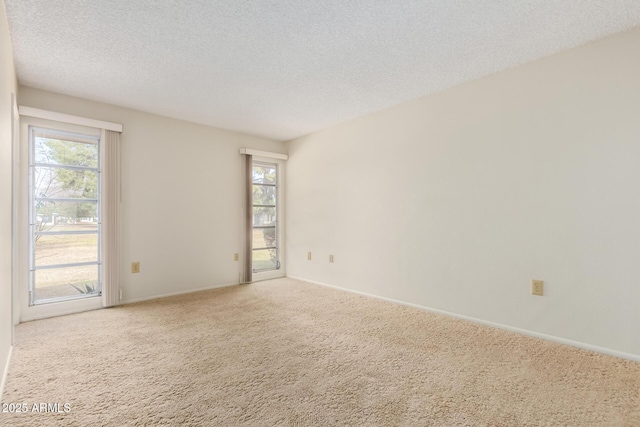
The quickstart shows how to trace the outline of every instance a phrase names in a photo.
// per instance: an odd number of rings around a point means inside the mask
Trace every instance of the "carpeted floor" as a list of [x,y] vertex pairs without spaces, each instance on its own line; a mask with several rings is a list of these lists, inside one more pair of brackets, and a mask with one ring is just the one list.
[[[281,279],[244,286],[237,286],[22,324],[16,328],[16,339],[3,404],[27,404],[27,413],[0,413],[0,426],[125,426],[130,425],[321,426],[640,426],[640,364],[470,323],[464,321],[289,279]],[[48,409],[60,412],[32,412],[33,404],[50,403]]]

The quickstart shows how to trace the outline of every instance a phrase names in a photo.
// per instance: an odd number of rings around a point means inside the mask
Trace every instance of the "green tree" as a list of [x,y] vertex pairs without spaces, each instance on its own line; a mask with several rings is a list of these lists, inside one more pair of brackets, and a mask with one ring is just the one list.
[[[36,198],[96,199],[98,194],[98,174],[94,171],[71,169],[63,166],[96,168],[98,164],[98,145],[91,143],[36,137],[35,146],[35,161],[40,165],[35,168],[35,176],[34,189]],[[72,220],[79,218],[92,218],[97,215],[95,202],[57,202],[36,200],[36,214],[42,218],[42,223],[50,223],[50,219],[54,214]],[[41,230],[46,227],[41,223]]]
[[[276,186],[276,168],[272,166],[264,166],[254,165],[252,170],[253,188],[252,192],[254,205],[267,205],[265,206],[254,206],[253,211],[255,225],[275,225],[276,217]],[[265,228],[263,231],[264,240],[267,247],[274,247],[276,240],[275,228]],[[272,254],[271,258],[276,257]]]

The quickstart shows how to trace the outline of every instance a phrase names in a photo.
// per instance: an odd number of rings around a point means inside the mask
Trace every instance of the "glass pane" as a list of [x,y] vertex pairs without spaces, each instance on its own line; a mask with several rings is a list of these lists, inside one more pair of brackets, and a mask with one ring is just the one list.
[[75,267],[38,270],[35,273],[35,284],[34,288],[35,296],[35,300],[40,300],[63,297],[78,296],[85,294],[98,294],[98,265],[91,266]]
[[81,142],[81,137],[76,140],[59,139],[52,135],[48,136],[44,133],[35,132],[34,145],[34,156],[36,163],[45,163],[59,165],[65,165],[98,168],[98,144],[94,141]]
[[55,226],[62,225],[84,225],[88,227],[97,227],[98,220],[97,209],[97,202],[55,202],[35,200],[35,208],[36,214],[34,231],[53,231]]
[[257,249],[258,248],[267,248],[276,247],[276,236],[275,227],[273,228],[257,229],[253,229],[253,240],[252,247]]
[[[62,264],[67,264],[85,262],[98,262],[98,236],[97,229],[95,234],[52,235],[35,235],[35,266]],[[64,227],[57,226],[55,231],[60,231],[64,228],[67,231],[85,230],[82,225],[73,225]]]
[[254,271],[267,270],[272,270],[277,268],[277,249],[265,249],[263,250],[254,250],[253,253],[252,267]]
[[253,226],[270,226],[275,225],[276,217],[276,208],[268,207],[253,208]]
[[276,185],[276,165],[262,165],[254,164],[252,169],[253,183],[270,184]]
[[98,176],[97,172],[91,171],[65,169],[46,167],[34,167],[34,193],[36,197],[57,198],[97,198]]
[[276,187],[272,186],[259,185],[253,184],[253,205],[276,205]]

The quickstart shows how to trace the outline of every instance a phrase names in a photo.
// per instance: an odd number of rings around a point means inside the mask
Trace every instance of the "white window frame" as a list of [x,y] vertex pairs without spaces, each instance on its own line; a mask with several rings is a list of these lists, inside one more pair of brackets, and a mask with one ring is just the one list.
[[[18,227],[18,243],[20,251],[17,263],[18,270],[17,297],[17,316],[21,322],[97,309],[103,307],[101,298],[85,298],[61,301],[44,304],[30,305],[29,286],[29,206],[30,200],[29,193],[30,189],[29,174],[29,127],[32,126],[74,133],[93,135],[101,137],[102,129],[94,128],[71,123],[67,123],[23,115],[23,107],[20,107],[20,139],[21,143],[20,152],[20,179]],[[102,163],[101,169],[105,168]]]

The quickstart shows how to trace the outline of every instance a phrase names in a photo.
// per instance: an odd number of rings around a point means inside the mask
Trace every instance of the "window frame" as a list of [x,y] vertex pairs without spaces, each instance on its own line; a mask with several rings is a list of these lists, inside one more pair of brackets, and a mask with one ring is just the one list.
[[[252,276],[252,282],[267,280],[286,276],[286,265],[285,258],[286,254],[285,241],[285,181],[285,169],[286,161],[282,159],[254,155],[252,159],[252,168],[254,164],[272,165],[276,165],[276,237],[277,259],[280,267],[276,269],[260,270],[253,271]],[[253,211],[253,201],[251,208]],[[251,183],[253,185],[253,179]]]

